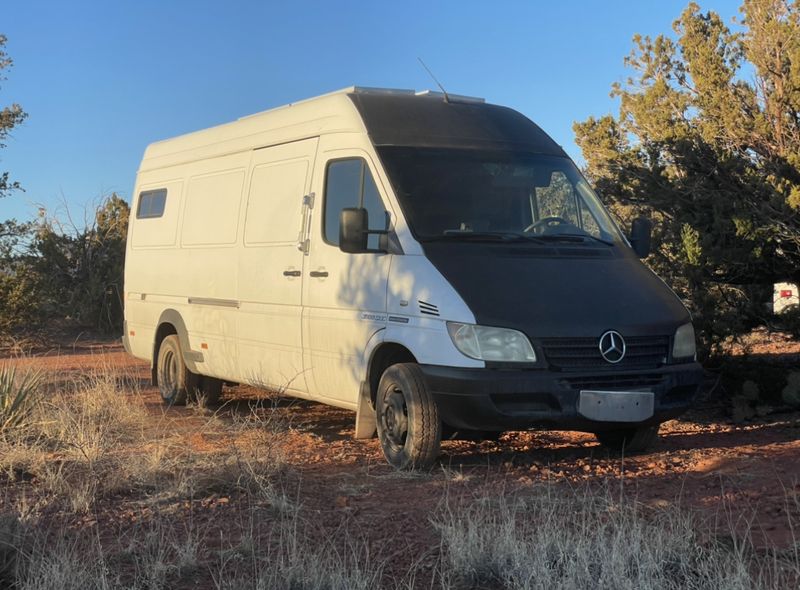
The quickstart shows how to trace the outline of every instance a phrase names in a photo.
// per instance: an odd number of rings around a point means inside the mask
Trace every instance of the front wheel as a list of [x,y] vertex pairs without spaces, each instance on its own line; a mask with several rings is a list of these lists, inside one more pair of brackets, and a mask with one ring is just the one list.
[[428,468],[434,463],[440,452],[442,425],[435,402],[428,388],[421,370],[414,363],[401,363],[390,366],[383,374],[380,381],[376,399],[376,412],[378,436],[386,459],[391,465],[400,470]]
[[658,435],[659,425],[636,427],[605,431],[596,432],[595,436],[601,444],[614,450],[622,450],[630,452],[639,452],[647,450],[653,446],[658,440]]

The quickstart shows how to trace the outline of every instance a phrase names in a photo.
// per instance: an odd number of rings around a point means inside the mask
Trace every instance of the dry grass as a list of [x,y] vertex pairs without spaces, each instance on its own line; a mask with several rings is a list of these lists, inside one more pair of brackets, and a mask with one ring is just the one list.
[[284,515],[268,535],[259,534],[257,522],[251,522],[251,534],[244,537],[235,545],[219,553],[217,562],[212,570],[214,587],[218,590],[234,590],[242,588],[252,588],[268,590],[371,590],[379,588],[401,588],[402,581],[383,580],[383,564],[379,556],[371,553],[368,541],[344,527],[331,532],[323,539],[309,533],[315,526],[296,510]]
[[[345,590],[418,587],[414,565],[404,578],[388,579],[386,564],[398,556],[368,542],[368,536],[344,524],[332,530],[321,530],[315,514],[301,503],[301,485],[285,462],[287,422],[270,404],[249,406],[249,411],[217,411],[198,403],[178,425],[169,414],[145,406],[134,378],[105,369],[87,378],[46,385],[23,425],[0,436],[0,475],[17,490],[4,503],[14,514],[0,515],[0,588],[15,586],[21,590],[210,587],[220,590],[238,589]],[[505,494],[455,501],[446,496],[432,523],[441,539],[436,574],[428,583],[448,590],[597,589],[779,589],[795,587],[800,577],[800,546],[780,554],[756,551],[748,535],[715,535],[679,508],[658,511],[588,488],[568,496],[560,489],[546,487],[526,496]],[[237,510],[224,527],[216,527],[212,517],[200,523],[193,518],[201,501],[236,498]],[[145,515],[118,529],[75,523],[97,522],[99,512],[120,506]],[[448,468],[440,474],[383,475],[389,479],[440,477],[445,486],[469,480],[472,475]],[[794,510],[800,507],[798,496],[786,495]]]
[[[14,582],[19,590],[66,590],[139,588],[156,590],[170,588],[172,582],[192,572],[198,565],[199,538],[192,532],[179,531],[174,523],[164,517],[139,527],[130,535],[111,543],[102,543],[95,531],[84,531],[67,535],[60,530],[41,526],[25,526],[18,523],[16,528],[24,530],[16,536],[18,544],[17,561],[6,583]],[[0,576],[0,587],[5,587]]]
[[[202,532],[184,529],[164,516],[138,528],[125,538],[111,543],[102,543],[90,532],[68,535],[52,530],[14,525],[14,530],[25,529],[23,533],[15,532],[16,554],[9,553],[5,579],[0,569],[0,587],[6,588],[16,584],[17,590],[115,590],[120,589],[165,590],[183,582],[184,586],[197,574],[208,581],[204,587],[226,590],[249,588],[268,590],[370,590],[388,586],[381,582],[383,568],[370,553],[366,540],[346,542],[343,548],[332,542],[314,543],[306,533],[310,525],[295,512],[281,519],[268,535],[257,535],[240,539],[236,544],[212,552],[202,545]],[[0,539],[3,539],[3,526],[10,530],[9,523],[0,524]],[[260,525],[254,520],[249,523],[255,530]],[[391,588],[401,588],[400,584],[391,583]],[[346,538],[347,530],[337,531]]]
[[[602,494],[565,495],[544,493],[519,497],[478,498],[471,502],[445,503],[434,522],[441,534],[441,562],[431,586],[448,590],[585,589],[614,590],[687,589],[694,590],[781,589],[796,587],[800,572],[796,555],[789,551],[782,555],[756,552],[747,537],[721,539],[699,533],[697,524],[684,512],[641,512],[634,503],[628,504]],[[398,580],[385,577],[386,553],[343,525],[321,537],[312,518],[296,505],[266,526],[255,503],[247,510],[242,529],[209,548],[207,532],[164,513],[115,541],[101,543],[92,531],[71,534],[0,518],[0,546],[15,546],[16,552],[0,552],[0,562],[22,590],[141,588],[151,590],[190,586],[195,577],[206,580],[204,587],[226,590],[245,588],[272,590],[351,590],[416,588],[414,570]]]
[[[285,463],[281,450],[282,425],[267,412],[257,409],[226,422],[208,410],[196,411],[199,421],[193,430],[177,432],[171,427],[166,414],[154,415],[145,407],[134,380],[107,370],[57,387],[38,397],[24,428],[6,432],[0,440],[0,470],[11,480],[22,477],[33,480],[45,501],[77,514],[90,512],[96,501],[120,493],[133,493],[159,501],[199,497],[211,493],[230,493],[245,492],[258,495],[281,510],[287,502],[271,479],[282,471]],[[213,435],[216,441],[209,449],[195,449],[191,440]]]
[[[0,439],[0,472],[8,482],[27,481],[29,486],[5,501],[17,514],[0,518],[0,587],[9,587],[11,575],[20,588],[169,588],[171,581],[196,568],[203,550],[201,532],[175,523],[167,515],[183,502],[212,496],[243,496],[255,511],[266,510],[285,518],[296,515],[297,503],[286,493],[285,466],[281,443],[287,426],[268,408],[253,406],[248,413],[223,419],[200,403],[191,410],[195,417],[190,428],[176,429],[167,413],[155,413],[145,406],[135,378],[106,368],[91,375],[66,382],[43,382],[23,426],[5,431]],[[101,502],[114,502],[117,497],[140,507],[150,507],[155,515],[111,548],[90,533],[77,534],[60,529],[76,518],[91,518]]]
[[587,487],[582,492],[565,495],[563,491],[546,488],[537,494],[521,497],[510,496],[482,497],[466,505],[446,503],[435,522],[442,535],[442,556],[441,579],[443,587],[458,590],[489,588],[508,590],[548,589],[669,590],[741,590],[789,588],[800,582],[800,562],[795,551],[781,556],[756,552],[749,533],[736,535],[734,526],[723,537],[712,533],[677,506],[662,510],[645,509],[632,500],[615,498],[610,492],[596,492]]

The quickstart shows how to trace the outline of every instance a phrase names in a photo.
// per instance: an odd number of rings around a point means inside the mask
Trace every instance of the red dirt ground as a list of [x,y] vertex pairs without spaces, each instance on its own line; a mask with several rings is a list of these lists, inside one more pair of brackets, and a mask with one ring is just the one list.
[[[787,548],[796,544],[789,522],[800,523],[797,498],[800,494],[800,412],[778,411],[746,424],[734,424],[720,408],[699,408],[661,426],[661,440],[653,451],[623,458],[600,447],[591,435],[571,432],[508,432],[497,442],[445,441],[439,466],[426,474],[399,474],[385,464],[377,440],[353,440],[354,414],[312,402],[299,401],[282,404],[281,410],[291,423],[287,453],[290,469],[297,474],[297,496],[306,514],[311,514],[321,530],[334,529],[344,520],[392,555],[435,555],[440,543],[428,519],[447,493],[449,497],[530,489],[545,484],[561,489],[587,485],[608,486],[645,505],[660,508],[676,505],[694,510],[713,527],[715,523],[751,524],[761,547]],[[123,370],[138,377],[142,394],[154,414],[162,415],[158,393],[149,383],[149,366],[125,354],[118,345],[98,343],[75,350],[13,361],[65,374],[82,373],[96,369]],[[213,448],[214,441],[193,427],[203,419],[189,409],[169,409],[170,428],[187,430],[187,443],[201,451]],[[220,531],[237,517],[237,498],[212,497],[202,500],[202,510]],[[225,388],[226,405],[219,409],[220,417],[240,410],[244,400],[264,397],[263,393],[249,387]],[[134,517],[121,503],[107,503],[95,516],[105,527]],[[407,559],[400,559],[388,569],[405,567]],[[797,354],[795,343],[782,343]]]

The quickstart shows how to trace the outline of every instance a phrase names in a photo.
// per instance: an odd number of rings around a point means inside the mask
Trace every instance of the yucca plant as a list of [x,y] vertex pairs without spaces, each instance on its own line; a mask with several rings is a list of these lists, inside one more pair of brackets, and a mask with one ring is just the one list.
[[31,370],[19,375],[15,367],[4,365],[0,367],[0,433],[23,424],[26,418],[32,411],[34,398],[40,384],[40,374]]

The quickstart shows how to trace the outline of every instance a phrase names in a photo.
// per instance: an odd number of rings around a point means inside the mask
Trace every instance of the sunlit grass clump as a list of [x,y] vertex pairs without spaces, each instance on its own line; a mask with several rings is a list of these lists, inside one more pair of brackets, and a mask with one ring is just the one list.
[[24,426],[32,415],[37,395],[41,382],[40,374],[34,371],[20,372],[14,367],[4,364],[0,369],[0,435],[14,428]]

